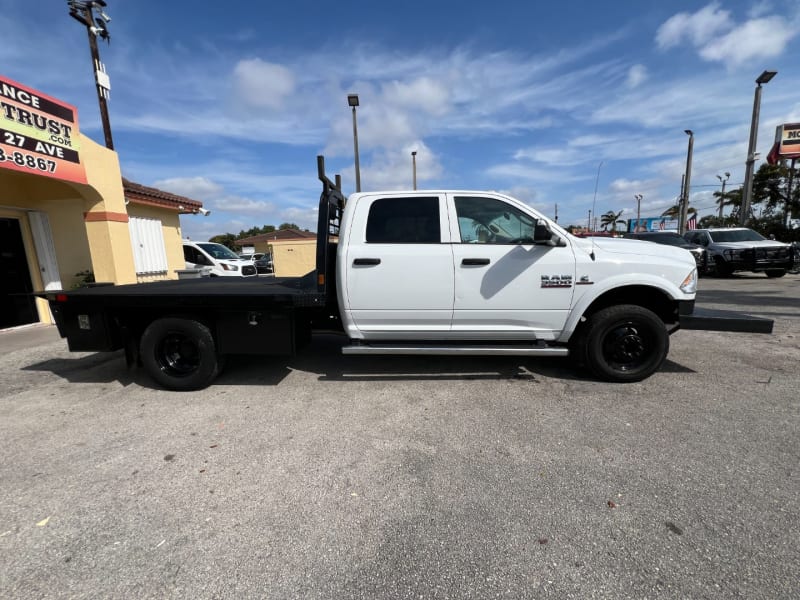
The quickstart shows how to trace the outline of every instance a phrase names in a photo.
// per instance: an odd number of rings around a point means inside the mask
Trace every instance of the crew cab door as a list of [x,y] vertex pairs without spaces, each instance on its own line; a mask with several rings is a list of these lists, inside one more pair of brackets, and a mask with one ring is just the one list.
[[554,339],[564,326],[570,310],[575,282],[575,259],[571,246],[534,245],[534,232],[538,216],[523,205],[501,196],[447,194],[450,208],[455,283],[454,315],[451,328],[453,336],[476,339]]
[[449,329],[452,316],[454,279],[451,244],[443,243],[443,234],[450,239],[445,194],[410,195],[406,196],[380,195],[361,197],[355,207],[344,257],[346,302],[344,313],[352,337],[359,335],[366,339],[388,340],[441,338]]

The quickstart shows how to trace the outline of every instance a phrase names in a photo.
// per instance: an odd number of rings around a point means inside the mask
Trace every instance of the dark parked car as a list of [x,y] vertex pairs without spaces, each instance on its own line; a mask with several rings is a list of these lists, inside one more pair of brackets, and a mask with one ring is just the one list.
[[676,232],[660,231],[652,231],[650,232],[643,232],[629,233],[625,234],[625,238],[636,239],[684,248],[693,254],[698,268],[698,273],[705,274],[709,272],[709,267],[708,254],[703,246],[698,244],[689,242]]
[[255,253],[253,254],[239,254],[240,257],[251,260],[255,266],[258,274],[260,275],[265,274],[273,274],[273,264],[269,255],[264,253]]

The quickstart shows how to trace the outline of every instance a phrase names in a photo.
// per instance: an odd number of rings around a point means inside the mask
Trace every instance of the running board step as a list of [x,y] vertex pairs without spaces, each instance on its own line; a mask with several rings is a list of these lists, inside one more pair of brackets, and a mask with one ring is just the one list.
[[343,347],[342,352],[349,355],[450,355],[473,356],[502,355],[533,356],[567,356],[570,351],[564,347],[550,347],[543,345],[535,346],[529,345],[435,345],[385,344],[377,345],[357,344]]

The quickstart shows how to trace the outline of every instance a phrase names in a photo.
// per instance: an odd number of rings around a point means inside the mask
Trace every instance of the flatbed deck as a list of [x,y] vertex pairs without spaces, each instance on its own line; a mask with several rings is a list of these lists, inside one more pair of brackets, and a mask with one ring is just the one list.
[[236,307],[237,301],[251,305],[260,301],[267,305],[286,304],[297,306],[318,306],[324,304],[326,296],[317,291],[314,272],[301,277],[204,278],[160,281],[125,285],[97,284],[64,292],[60,291],[38,292],[38,297],[53,298],[62,293],[66,295],[68,303],[79,303],[83,301],[100,302],[107,308],[131,306],[143,307],[160,305],[167,298],[173,306],[207,306],[215,304],[219,300],[224,300],[226,307]]

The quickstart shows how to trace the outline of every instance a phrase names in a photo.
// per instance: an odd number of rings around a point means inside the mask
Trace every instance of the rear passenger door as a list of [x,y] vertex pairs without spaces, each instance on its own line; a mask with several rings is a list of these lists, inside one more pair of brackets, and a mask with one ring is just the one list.
[[426,339],[449,331],[453,308],[454,281],[452,248],[442,240],[450,240],[445,195],[428,194],[403,197],[377,195],[362,197],[354,213],[345,256],[346,276],[344,293],[347,299],[346,317],[366,339],[399,340]]

